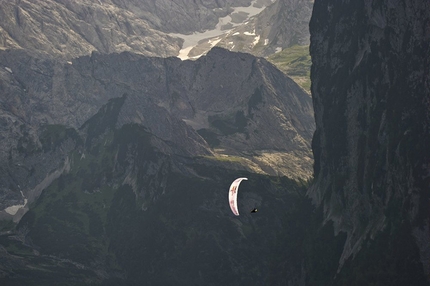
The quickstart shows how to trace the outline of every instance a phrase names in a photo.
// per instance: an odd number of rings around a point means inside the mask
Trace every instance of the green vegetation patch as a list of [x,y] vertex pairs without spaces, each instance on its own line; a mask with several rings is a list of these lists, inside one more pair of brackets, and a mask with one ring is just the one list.
[[300,46],[296,45],[283,50],[282,51],[268,57],[268,60],[283,72],[289,76],[298,84],[308,92],[310,92],[310,77],[311,57],[309,53],[309,46]]

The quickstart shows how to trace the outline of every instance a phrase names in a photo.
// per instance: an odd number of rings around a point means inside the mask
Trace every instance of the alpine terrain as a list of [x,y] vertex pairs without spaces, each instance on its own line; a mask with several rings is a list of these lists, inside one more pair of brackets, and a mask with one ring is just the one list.
[[[394,0],[371,1],[287,0],[194,1],[100,0],[0,1],[0,285],[430,285],[429,185],[430,105],[430,5],[426,1]],[[229,187],[236,178],[244,178],[237,193],[237,210],[229,207]],[[285,73],[311,90],[311,96]],[[311,83],[305,83],[311,60]]]

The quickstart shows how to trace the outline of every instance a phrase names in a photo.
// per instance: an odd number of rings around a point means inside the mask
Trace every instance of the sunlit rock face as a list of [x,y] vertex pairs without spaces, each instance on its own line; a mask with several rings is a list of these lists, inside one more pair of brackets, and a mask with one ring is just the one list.
[[[392,261],[405,261],[421,275],[429,275],[429,221],[430,151],[430,77],[429,73],[430,53],[430,3],[426,1],[317,1],[314,5],[313,15],[310,23],[312,66],[312,91],[316,121],[316,130],[313,140],[315,182],[309,192],[315,203],[323,206],[325,219],[334,221],[335,232],[346,232],[348,236],[340,262],[341,266],[353,255],[363,250],[363,241],[377,239],[381,232],[392,233],[386,243],[391,245],[411,243],[411,250],[408,255],[393,251]],[[420,254],[421,263],[416,264],[412,256]]]
[[120,6],[110,1],[81,1],[77,0],[69,1],[25,1],[0,1],[0,49],[24,49],[40,57],[49,57],[69,59],[88,54],[94,51],[105,53],[132,51],[146,55],[163,56],[175,55],[181,46],[181,40],[170,36],[154,28],[148,20],[140,16],[138,12],[143,10],[130,10],[126,4],[131,1],[122,1]]
[[[218,23],[220,17],[224,17],[233,12],[232,7],[243,6],[248,6],[256,1],[251,0],[195,1],[179,1],[161,0],[157,1],[141,0],[94,0],[90,1],[74,0],[15,0],[11,1],[0,1],[0,49],[24,49],[40,57],[51,57],[69,59],[89,54],[93,51],[108,53],[128,51],[150,56],[160,56],[165,57],[177,55],[182,45],[183,40],[168,34],[173,33],[189,34],[215,28]],[[258,0],[261,5],[268,5],[269,0]]]

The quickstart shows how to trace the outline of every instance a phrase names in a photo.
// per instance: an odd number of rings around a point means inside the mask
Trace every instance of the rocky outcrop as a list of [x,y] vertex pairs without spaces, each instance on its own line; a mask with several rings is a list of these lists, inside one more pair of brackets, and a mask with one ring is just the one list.
[[[315,182],[308,193],[316,204],[323,207],[325,221],[334,221],[335,233],[346,232],[347,238],[339,264],[340,268],[355,255],[354,265],[361,264],[360,251],[367,251],[372,243],[379,243],[381,237],[388,237],[383,244],[393,248],[387,251],[386,265],[403,261],[407,266],[396,268],[397,273],[390,273],[388,277],[396,277],[396,285],[406,285],[407,277],[423,277],[423,272],[429,279],[429,252],[430,236],[428,232],[429,216],[428,205],[430,176],[428,147],[430,143],[430,76],[429,72],[430,8],[428,1],[315,1],[312,18],[310,23],[312,67],[312,91],[316,121],[316,130],[313,140]],[[393,245],[410,245],[408,253],[397,252]],[[417,278],[413,285],[421,285],[423,278]],[[367,267],[376,267],[367,260]],[[416,264],[420,252],[421,263]]]

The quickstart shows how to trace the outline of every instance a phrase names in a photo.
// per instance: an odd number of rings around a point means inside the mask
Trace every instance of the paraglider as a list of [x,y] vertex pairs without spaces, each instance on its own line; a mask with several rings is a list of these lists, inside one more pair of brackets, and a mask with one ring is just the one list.
[[230,187],[229,192],[229,201],[230,207],[234,215],[239,216],[239,213],[237,205],[237,195],[240,183],[244,180],[249,180],[246,178],[236,178],[238,179],[234,180]]
[[259,211],[258,210],[257,208],[253,208],[251,211],[251,213],[255,213]]

